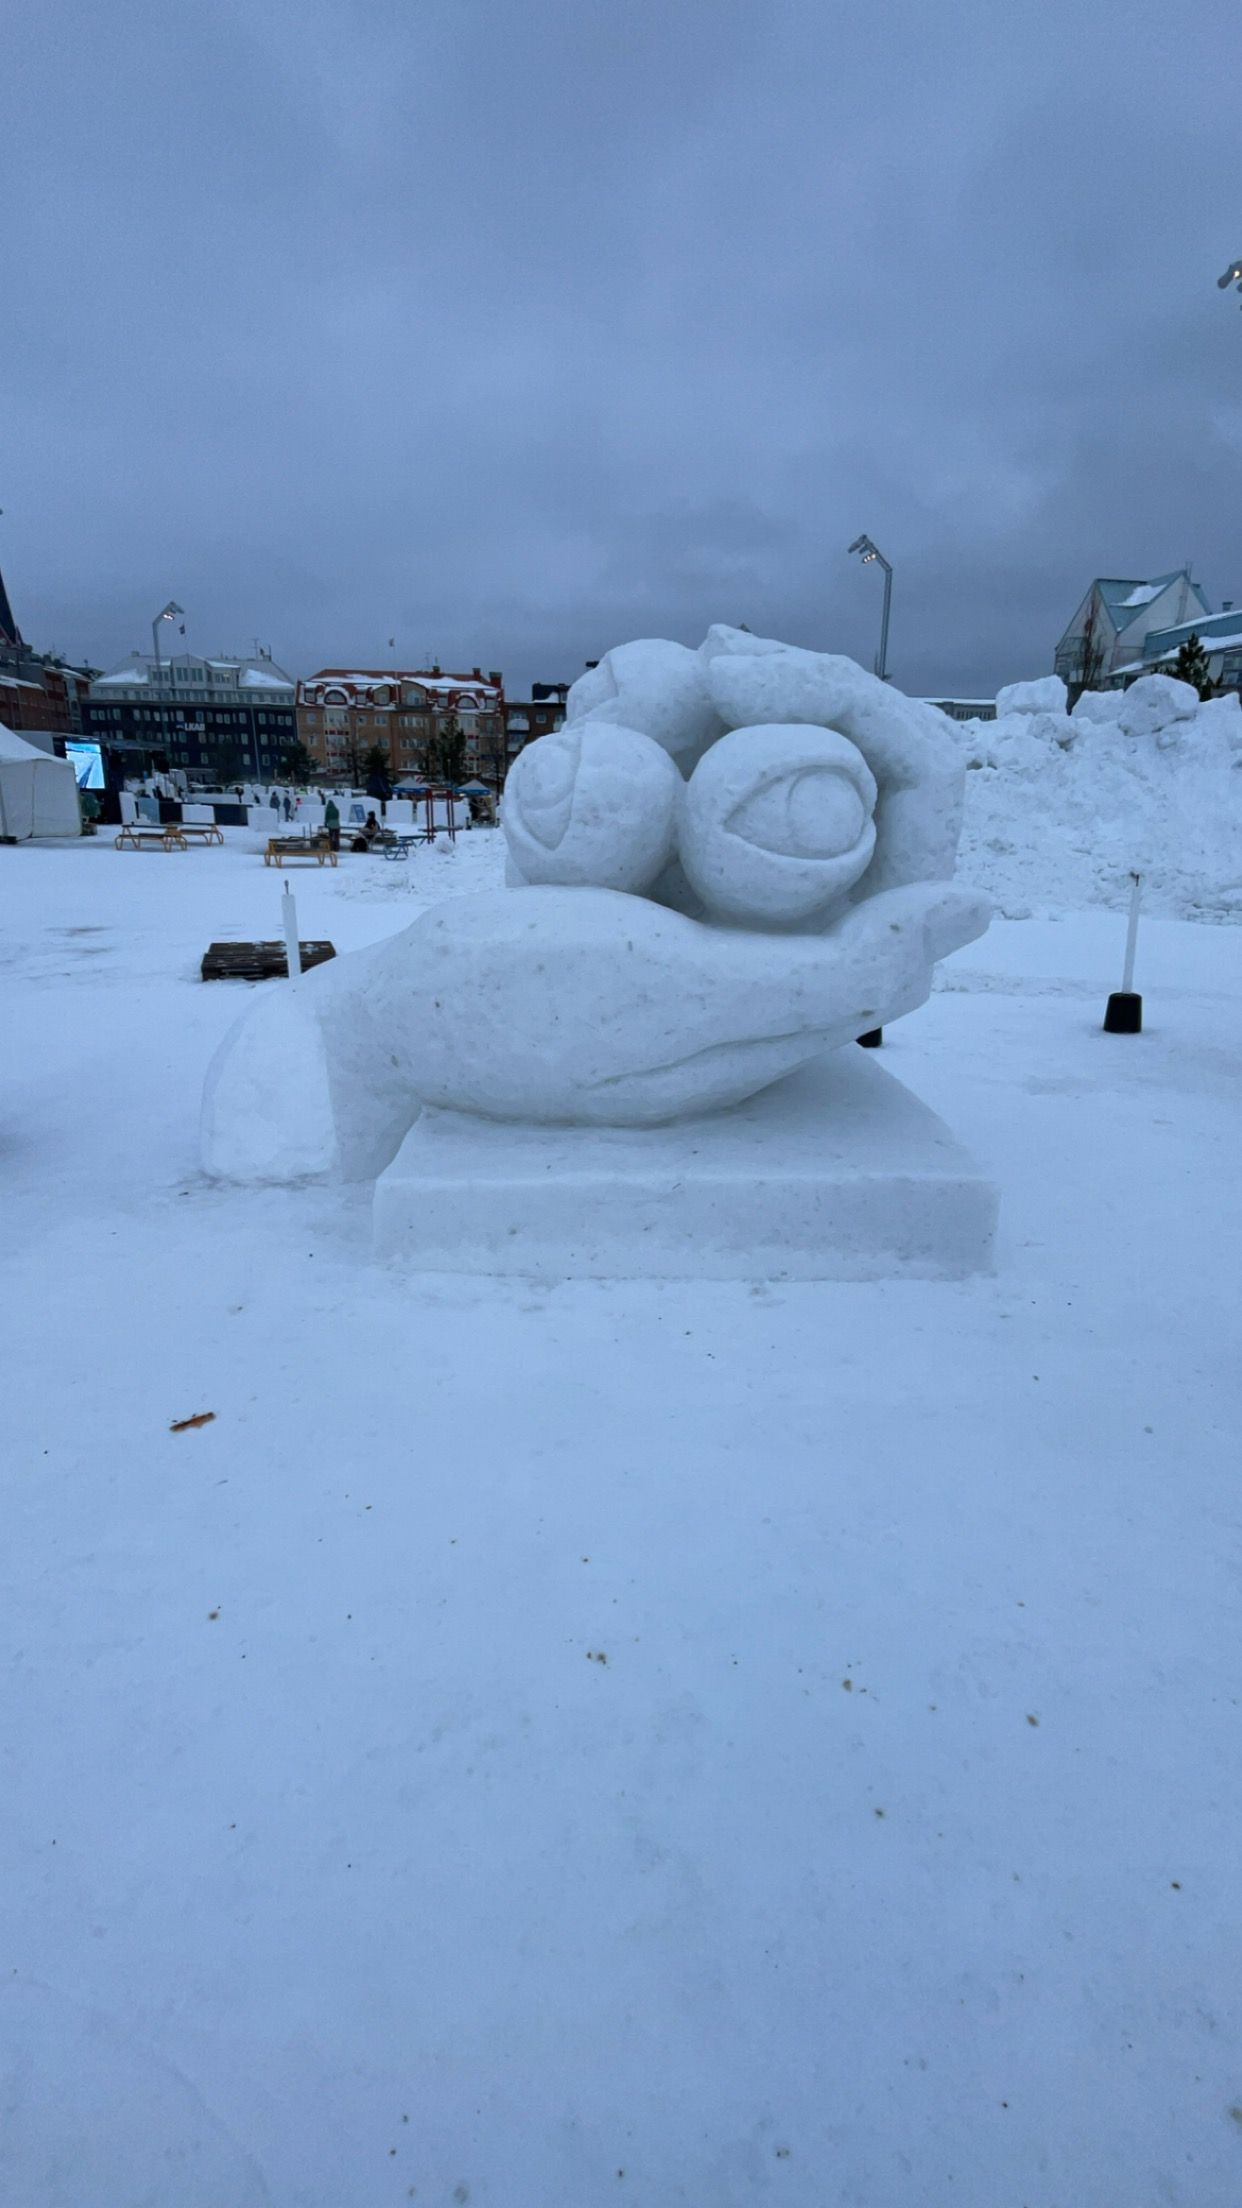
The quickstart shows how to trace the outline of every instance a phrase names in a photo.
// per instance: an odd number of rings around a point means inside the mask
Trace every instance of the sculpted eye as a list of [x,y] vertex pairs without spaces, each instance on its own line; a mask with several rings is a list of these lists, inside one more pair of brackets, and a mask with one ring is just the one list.
[[837,769],[813,767],[785,774],[749,795],[722,824],[731,833],[767,851],[814,860],[836,858],[854,847],[867,825],[868,813],[857,785]]
[[731,731],[704,754],[684,791],[678,851],[686,878],[712,915],[755,925],[788,926],[826,914],[856,883],[869,866],[875,843],[876,782],[859,748],[834,730],[805,724],[756,724]]

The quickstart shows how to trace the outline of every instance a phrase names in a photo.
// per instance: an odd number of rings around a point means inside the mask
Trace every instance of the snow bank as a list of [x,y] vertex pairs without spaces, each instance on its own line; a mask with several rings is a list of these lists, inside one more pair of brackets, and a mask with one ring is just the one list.
[[1006,701],[1046,686],[1017,684],[999,693],[997,720],[959,724],[968,763],[965,815],[958,867],[961,878],[988,891],[1009,917],[1022,917],[1032,909],[1122,903],[1128,894],[1131,868],[1145,872],[1149,906],[1182,916],[1242,919],[1242,714],[1236,694],[1201,703],[1191,686],[1159,675],[1139,679],[1129,691],[1083,695],[1071,715],[1026,704],[1006,711]]
[[1046,677],[1005,686],[998,692],[996,700],[998,715],[1043,712],[1065,713],[1067,703],[1067,689],[1060,677],[1053,675]]

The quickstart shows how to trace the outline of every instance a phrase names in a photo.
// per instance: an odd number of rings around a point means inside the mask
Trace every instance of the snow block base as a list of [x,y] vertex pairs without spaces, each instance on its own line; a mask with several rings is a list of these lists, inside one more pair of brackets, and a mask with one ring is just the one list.
[[650,1129],[517,1125],[427,1108],[374,1188],[373,1241],[377,1258],[427,1272],[610,1278],[871,1279],[896,1276],[955,1279],[990,1268],[998,1195],[939,1119],[871,1057],[838,1050],[736,1107]]

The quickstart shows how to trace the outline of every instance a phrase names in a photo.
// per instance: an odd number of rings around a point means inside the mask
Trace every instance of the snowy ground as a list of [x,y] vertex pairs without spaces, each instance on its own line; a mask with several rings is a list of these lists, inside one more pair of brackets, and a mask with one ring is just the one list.
[[[1153,920],[1141,946],[1149,1031],[1134,1041],[1098,1032],[1124,924],[1112,913],[1003,924],[960,957],[929,1007],[891,1032],[885,1063],[946,1117],[1003,1184],[999,1273],[966,1286],[544,1284],[388,1277],[369,1264],[361,1195],[313,1188],[258,1195],[206,1185],[194,1149],[202,1068],[245,992],[195,978],[210,938],[276,933],[280,884],[242,836],[220,851],[119,856],[108,840],[0,852],[5,1409],[0,2199],[19,2208],[479,2207],[804,2208],[1234,2208],[1242,2196],[1237,1309],[1242,1233],[1238,930]],[[303,933],[357,946],[499,870],[496,838],[480,833],[398,868],[373,858],[295,876]],[[214,1423],[172,1435],[169,1421],[209,1409]]]

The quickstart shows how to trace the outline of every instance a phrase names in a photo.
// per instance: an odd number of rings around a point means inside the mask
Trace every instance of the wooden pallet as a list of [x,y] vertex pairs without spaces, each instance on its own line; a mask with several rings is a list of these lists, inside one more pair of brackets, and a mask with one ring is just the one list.
[[[210,945],[201,962],[201,978],[205,981],[216,979],[239,979],[249,981],[288,977],[286,945],[283,941],[217,942]],[[335,947],[329,940],[300,941],[300,951],[303,972],[336,956]]]

